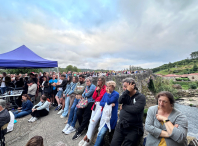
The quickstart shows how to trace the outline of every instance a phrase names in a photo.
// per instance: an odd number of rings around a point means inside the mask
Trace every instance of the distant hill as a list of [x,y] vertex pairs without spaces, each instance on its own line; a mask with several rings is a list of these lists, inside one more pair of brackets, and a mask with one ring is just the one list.
[[172,63],[170,62],[167,64],[165,64],[161,66],[154,68],[152,70],[154,73],[163,75],[172,74],[176,74],[181,75],[183,74],[198,73],[198,57],[197,57],[190,59],[186,59]]

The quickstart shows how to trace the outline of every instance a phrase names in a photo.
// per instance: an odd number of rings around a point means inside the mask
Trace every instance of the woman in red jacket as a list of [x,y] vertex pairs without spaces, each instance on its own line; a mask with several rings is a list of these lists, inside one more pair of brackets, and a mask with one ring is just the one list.
[[79,146],[88,146],[91,142],[92,136],[94,132],[94,130],[99,121],[101,116],[102,108],[100,105],[100,101],[101,101],[103,96],[106,92],[106,88],[105,81],[106,83],[105,77],[101,76],[98,79],[97,86],[94,92],[92,97],[95,101],[91,109],[92,111],[91,117],[90,120],[88,129],[87,133],[83,139],[79,142]]

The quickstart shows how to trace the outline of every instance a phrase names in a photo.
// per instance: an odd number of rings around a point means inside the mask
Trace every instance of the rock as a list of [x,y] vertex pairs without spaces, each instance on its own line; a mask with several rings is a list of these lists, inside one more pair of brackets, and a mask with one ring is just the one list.
[[177,89],[182,89],[181,85],[179,84],[175,84],[171,86],[174,88]]

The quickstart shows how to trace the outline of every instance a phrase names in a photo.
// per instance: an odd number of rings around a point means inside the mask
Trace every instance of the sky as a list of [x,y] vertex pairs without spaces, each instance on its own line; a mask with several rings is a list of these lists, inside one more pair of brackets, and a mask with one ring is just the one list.
[[190,53],[198,50],[198,1],[196,0],[108,0],[18,0],[10,0],[0,1],[0,54],[13,50],[23,45],[25,45],[40,56],[46,59],[58,61],[59,67],[65,67],[68,65],[73,65],[79,68],[99,69],[122,70],[129,67],[129,65],[138,66],[145,68],[152,68],[157,67],[166,63],[178,61],[189,57]]

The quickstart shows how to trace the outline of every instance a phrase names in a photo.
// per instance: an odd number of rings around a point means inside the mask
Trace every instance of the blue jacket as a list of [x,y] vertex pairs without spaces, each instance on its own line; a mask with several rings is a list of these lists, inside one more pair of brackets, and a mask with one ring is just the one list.
[[77,84],[78,83],[73,83],[72,81],[72,84],[70,88],[72,89],[68,92],[68,96],[69,95],[73,94],[75,88]]
[[73,86],[73,82],[72,82],[68,84],[67,83],[66,88],[63,94],[67,95],[70,91],[71,89],[72,84]]
[[22,111],[26,111],[31,113],[33,106],[32,102],[29,100],[22,102]]
[[[111,117],[110,122],[111,129],[115,129],[117,123],[118,115],[117,117],[118,107],[118,102],[119,94],[118,92],[114,90],[111,94],[107,93],[105,93],[101,101],[100,102],[100,107],[101,105],[104,109],[105,103],[107,103],[109,105],[113,103],[115,103],[115,105],[116,106],[112,107],[112,113]],[[106,124],[105,123],[105,127],[108,128]]]
[[93,100],[92,96],[95,90],[96,86],[93,84],[89,85],[91,86],[86,86],[84,91],[82,95],[83,98],[86,98],[87,96],[88,102],[89,103],[90,102],[94,102],[94,98]]

